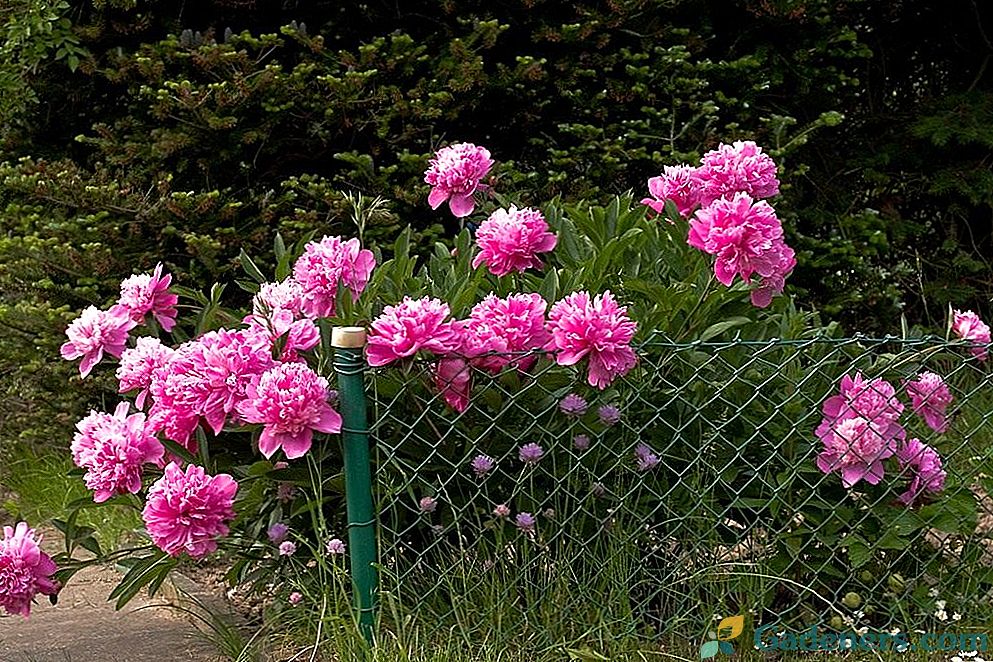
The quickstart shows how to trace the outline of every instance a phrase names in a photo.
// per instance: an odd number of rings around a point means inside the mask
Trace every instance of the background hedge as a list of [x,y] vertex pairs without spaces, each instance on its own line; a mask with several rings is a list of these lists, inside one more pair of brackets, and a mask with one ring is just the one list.
[[0,422],[0,445],[14,439],[65,446],[71,425],[88,406],[113,397],[113,382],[73,380],[71,398],[63,386],[75,368],[56,359],[72,310],[113,300],[120,278],[163,261],[183,285],[232,277],[240,249],[260,255],[278,229],[289,241],[309,231],[355,234],[350,209],[379,195],[393,202],[362,234],[365,243],[386,245],[401,227],[412,226],[419,249],[450,239],[456,226],[447,214],[428,209],[422,174],[431,151],[445,143],[467,139],[488,146],[501,164],[498,185],[536,203],[553,196],[598,199],[630,189],[639,195],[663,164],[693,159],[722,141],[750,138],[767,147],[788,173],[779,209],[801,261],[789,284],[801,302],[856,331],[895,332],[898,318],[941,324],[948,303],[989,313],[993,200],[992,24],[971,0],[718,0],[301,2],[229,0],[178,3],[165,0],[14,0],[0,10],[4,44],[0,50]]

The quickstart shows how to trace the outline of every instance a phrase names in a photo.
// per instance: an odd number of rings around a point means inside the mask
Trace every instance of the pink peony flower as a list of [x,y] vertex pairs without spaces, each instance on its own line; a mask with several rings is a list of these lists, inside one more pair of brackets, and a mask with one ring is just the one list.
[[897,398],[895,388],[888,382],[880,378],[866,381],[861,372],[856,372],[854,378],[847,375],[842,378],[840,394],[829,398],[823,404],[824,417],[815,434],[824,441],[833,434],[833,428],[838,421],[849,418],[863,418],[877,425],[885,431],[885,435],[889,437],[897,436],[902,428],[898,421],[905,407]]
[[434,371],[434,385],[441,393],[446,403],[456,411],[463,412],[468,408],[470,402],[471,382],[472,377],[470,366],[464,358],[455,355],[444,357],[438,361]]
[[394,306],[386,306],[382,314],[372,323],[367,345],[367,358],[371,366],[382,366],[399,359],[411,356],[421,349],[440,355],[446,355],[460,347],[461,341],[458,331],[448,318],[450,313],[448,305],[436,299],[426,297],[415,300],[405,296],[402,302]]
[[825,473],[840,472],[844,487],[851,488],[863,479],[873,485],[878,484],[884,474],[883,460],[892,456],[897,451],[897,442],[903,438],[903,428],[894,429],[883,426],[862,417],[853,417],[837,421],[831,428],[830,434],[822,437],[825,448],[818,456],[816,463],[818,468]]
[[216,539],[227,534],[229,530],[227,523],[235,517],[233,503],[238,487],[237,482],[228,474],[208,475],[201,466],[189,465],[184,472],[175,462],[170,462],[165,468],[163,476],[149,489],[143,517],[147,529],[155,545],[172,556],[178,556],[184,551],[194,558],[200,558],[218,549]]
[[916,380],[905,383],[905,388],[910,399],[914,413],[922,417],[930,428],[937,432],[942,433],[947,430],[946,410],[953,400],[951,392],[941,376],[932,372],[923,372],[918,375]]
[[132,320],[137,324],[143,324],[146,314],[152,314],[163,330],[170,333],[176,324],[178,296],[168,291],[171,280],[171,274],[162,275],[163,264],[159,263],[152,274],[133,275],[121,282],[119,304],[128,310]]
[[117,305],[107,311],[102,311],[91,305],[81,313],[68,327],[66,331],[68,341],[61,346],[60,351],[62,357],[68,361],[83,357],[79,369],[81,377],[85,378],[102,358],[105,352],[116,358],[120,357],[125,348],[129,331],[136,325],[127,309]]
[[468,319],[461,323],[463,352],[470,357],[473,365],[496,374],[509,365],[521,372],[529,370],[537,360],[538,356],[534,352],[543,348],[551,337],[545,327],[545,312],[547,304],[539,293],[524,294],[511,294],[502,299],[493,294],[489,294],[473,308]]
[[899,502],[909,507],[918,499],[926,493],[937,493],[943,490],[947,472],[943,470],[941,456],[932,448],[922,443],[917,438],[910,438],[896,453],[902,470],[909,475],[911,479],[907,490],[897,498]]
[[554,250],[558,237],[549,231],[549,227],[541,211],[531,208],[518,209],[515,205],[508,210],[498,209],[480,225],[476,233],[476,243],[480,250],[471,263],[475,269],[482,264],[486,264],[491,273],[499,277],[515,272],[523,272],[529,268],[540,268],[542,263],[537,254]]
[[989,327],[972,311],[963,311],[953,310],[952,331],[960,338],[971,341],[976,345],[969,350],[978,359],[985,361],[988,354],[987,347],[991,340]]
[[664,213],[665,202],[669,199],[673,201],[681,215],[687,217],[698,204],[697,186],[693,179],[696,168],[686,165],[664,166],[662,175],[648,179],[648,188],[651,198],[644,198],[640,203],[648,206],[659,214]]
[[302,361],[300,353],[314,348],[320,341],[320,330],[312,318],[297,319],[289,309],[275,309],[266,316],[255,314],[247,316],[243,321],[249,325],[247,333],[256,335],[258,341],[251,340],[248,344],[263,346],[270,356],[277,354],[280,361],[289,362]]
[[152,379],[152,373],[157,369],[167,364],[176,351],[164,345],[157,338],[149,337],[139,337],[136,341],[136,347],[126,349],[122,352],[119,365],[116,371],[116,376],[119,381],[119,392],[124,393],[135,390],[139,390],[134,401],[138,409],[143,409]]
[[101,503],[118,494],[134,494],[140,491],[142,486],[142,469],[145,464],[161,465],[165,448],[146,427],[146,416],[141,413],[128,416],[129,403],[123,401],[117,407],[113,415],[94,411],[77,423],[77,430],[71,445],[71,452],[76,465],[87,470],[84,480],[88,488],[94,491],[94,502]]
[[719,199],[697,212],[690,224],[688,244],[716,257],[714,271],[716,278],[726,286],[730,286],[737,274],[748,284],[756,274],[762,278],[759,290],[752,295],[753,304],[760,307],[768,305],[773,295],[782,291],[787,276],[795,265],[795,254],[783,241],[783,229],[771,206],[762,201],[755,202],[746,193],[737,193],[732,197]]
[[328,382],[303,363],[286,363],[275,365],[260,376],[257,381],[247,388],[247,397],[238,406],[238,412],[246,422],[265,424],[259,439],[259,451],[268,459],[281,447],[288,459],[299,458],[308,452],[312,444],[313,432],[335,433],[341,430],[341,417],[328,403]]
[[[249,385],[273,364],[269,347],[253,331],[220,329],[205,334],[196,340],[182,345],[169,364],[153,372],[150,388],[154,401],[149,416],[158,429],[165,429],[167,437],[182,444],[186,443],[199,417],[203,417],[216,435],[221,432],[229,415],[235,412],[238,404],[245,399]],[[173,431],[181,437],[185,433],[187,438],[174,438]],[[165,419],[165,426],[160,428],[161,419]],[[170,423],[177,429],[169,430]]]
[[554,352],[557,363],[561,365],[574,365],[584,358],[588,358],[588,384],[604,390],[616,377],[626,374],[638,362],[630,343],[638,326],[630,319],[625,308],[617,305],[610,291],[606,292],[592,300],[587,292],[575,292],[556,303],[551,310],[547,327],[551,337],[545,348]]
[[737,193],[744,193],[755,199],[772,197],[779,194],[779,185],[775,162],[752,141],[738,141],[731,145],[721,144],[717,149],[705,154],[701,161],[701,165],[692,172],[692,182],[699,196],[699,201],[702,206],[706,207],[719,198],[732,196]]
[[485,188],[481,181],[488,173],[494,164],[487,149],[468,143],[456,143],[439,150],[431,160],[424,181],[433,187],[427,199],[432,209],[436,209],[447,200],[451,211],[457,217],[464,217],[471,214],[475,207],[474,192]]
[[18,522],[15,527],[5,526],[3,530],[4,537],[0,542],[0,606],[10,615],[20,615],[26,618],[30,615],[31,608],[36,595],[56,595],[61,587],[51,578],[58,568],[48,555],[40,550],[41,538],[24,522]]
[[266,283],[261,285],[259,291],[253,296],[253,315],[267,317],[275,311],[282,310],[288,311],[296,317],[302,314],[303,307],[304,291],[301,285],[291,277],[276,283]]
[[293,278],[302,289],[301,304],[303,313],[311,317],[331,317],[335,315],[338,289],[340,285],[350,289],[353,300],[357,300],[367,284],[376,261],[371,251],[361,248],[359,240],[354,238],[343,242],[340,237],[325,236],[320,242],[311,242],[306,245],[304,254],[299,257],[293,266]]

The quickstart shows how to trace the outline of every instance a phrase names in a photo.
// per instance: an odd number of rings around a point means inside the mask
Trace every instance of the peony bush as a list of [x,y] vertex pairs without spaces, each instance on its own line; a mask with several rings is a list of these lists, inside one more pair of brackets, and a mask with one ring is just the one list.
[[[942,436],[955,434],[955,398],[938,360],[892,365],[878,346],[847,362],[794,352],[789,345],[838,335],[783,294],[796,261],[773,205],[780,188],[775,161],[752,141],[722,145],[692,165],[668,166],[647,184],[649,197],[618,196],[608,206],[509,200],[493,183],[497,164],[485,148],[463,142],[440,149],[425,174],[429,206],[461,219],[463,231],[421,262],[411,257],[409,229],[391,246],[363,247],[357,238],[326,236],[286,247],[277,235],[274,245],[276,272],[268,276],[245,254],[241,297],[172,282],[162,265],[123,280],[120,299],[104,311],[91,306],[69,325],[61,357],[78,362],[81,380],[113,358],[122,401],[110,413],[95,411],[77,423],[70,450],[94,504],[140,510],[146,545],[81,560],[72,554],[79,545],[94,550],[92,534],[63,521],[68,551],[53,560],[41,553],[26,523],[6,532],[0,552],[0,606],[26,616],[35,595],[51,595],[86,563],[123,560],[130,568],[113,596],[121,606],[144,586],[154,591],[179,564],[221,552],[231,584],[256,595],[275,611],[320,609],[329,591],[344,591],[344,503],[338,435],[342,426],[331,371],[330,328],[339,324],[368,326],[367,363],[374,368],[378,489],[385,494],[383,531],[401,532],[420,560],[414,579],[445,593],[425,609],[473,596],[473,586],[438,588],[435,580],[458,548],[463,562],[505,573],[510,558],[521,573],[563,559],[594,574],[619,553],[637,570],[612,580],[629,588],[639,619],[657,621],[675,608],[644,587],[649,577],[702,562],[749,525],[772,537],[760,559],[781,576],[800,581],[812,566],[840,587],[851,571],[876,565],[882,573],[941,574],[933,567],[912,569],[913,555],[891,559],[875,554],[882,535],[889,550],[919,545],[928,527],[965,535],[976,506],[941,456]],[[952,311],[950,328],[962,341],[962,361],[985,361],[990,329],[971,312]],[[816,604],[783,583],[760,590],[754,609],[774,611],[790,600]],[[680,551],[685,516],[702,508],[711,529],[690,552]],[[404,575],[396,541],[382,541],[384,577]],[[935,522],[936,509],[951,502],[963,519]],[[514,584],[524,575],[490,573]],[[577,540],[596,552],[577,557]],[[811,406],[812,394],[835,392]],[[807,401],[795,397],[802,382]],[[929,605],[915,593],[917,609]]]

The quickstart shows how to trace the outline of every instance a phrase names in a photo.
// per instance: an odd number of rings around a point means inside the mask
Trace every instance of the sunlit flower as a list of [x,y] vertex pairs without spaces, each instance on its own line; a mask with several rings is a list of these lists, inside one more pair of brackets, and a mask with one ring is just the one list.
[[961,339],[972,341],[974,345],[970,350],[973,355],[981,360],[986,360],[990,341],[990,327],[982,321],[977,314],[972,311],[963,311],[953,310],[952,331]]
[[293,268],[293,278],[302,288],[301,306],[304,313],[311,317],[333,317],[336,311],[338,289],[342,286],[349,289],[353,300],[357,300],[367,284],[376,261],[371,251],[362,248],[357,238],[344,241],[339,237],[323,236],[322,240],[308,243],[303,254],[296,261]]
[[139,409],[143,409],[147,398],[154,370],[167,364],[171,359],[174,353],[173,349],[161,343],[157,338],[149,337],[138,337],[134,348],[125,349],[121,354],[120,362],[116,371],[116,376],[119,381],[119,392],[124,393],[136,390],[135,404]]
[[156,546],[172,556],[178,556],[184,551],[194,558],[201,558],[217,549],[217,538],[228,534],[227,522],[235,517],[233,502],[238,486],[234,479],[227,474],[207,475],[203,468],[190,464],[184,471],[173,461],[165,467],[164,475],[149,488],[143,515],[146,528]]
[[487,219],[481,223],[476,233],[476,241],[479,251],[471,265],[476,268],[485,263],[492,274],[500,277],[516,272],[523,272],[529,268],[539,268],[543,265],[537,254],[551,251],[555,248],[557,241],[556,235],[550,232],[548,224],[540,211],[532,208],[519,209],[512,205],[509,210],[498,209]]
[[81,377],[87,377],[95,365],[100,362],[105,352],[116,358],[120,357],[126,346],[128,333],[136,324],[127,308],[116,306],[107,311],[102,311],[93,306],[89,306],[67,327],[66,334],[69,340],[60,347],[61,357],[67,360],[82,358],[79,368]]
[[421,349],[439,355],[447,355],[461,346],[461,340],[458,332],[449,319],[450,311],[449,306],[438,299],[426,297],[419,299],[404,298],[398,305],[385,307],[383,313],[372,323],[367,345],[367,358],[371,366],[382,366],[399,359],[411,356]]
[[752,141],[737,141],[731,145],[721,144],[718,148],[707,153],[701,160],[701,166],[692,171],[692,179],[701,205],[706,206],[715,200],[741,192],[755,199],[761,199],[776,196],[779,192],[776,163]]
[[686,164],[676,166],[664,166],[662,175],[648,179],[648,188],[651,198],[644,198],[640,203],[648,206],[659,214],[663,214],[666,200],[670,200],[675,204],[679,214],[685,217],[689,215],[698,204],[697,184],[693,180],[693,175],[696,169]]
[[462,352],[471,359],[472,365],[496,374],[509,365],[522,372],[529,370],[538,359],[537,351],[545,346],[550,336],[545,327],[545,311],[548,305],[539,293],[521,294],[511,294],[502,299],[493,294],[489,294],[471,310],[469,318],[460,324],[462,339]]
[[133,494],[139,492],[142,486],[142,471],[145,464],[161,464],[165,448],[147,428],[145,414],[137,413],[129,416],[129,403],[123,401],[117,407],[113,415],[95,411],[77,423],[77,429],[71,445],[72,456],[76,465],[86,470],[84,480],[88,488],[94,491],[94,502],[101,503],[118,494]]
[[40,549],[41,538],[24,522],[18,522],[15,527],[7,526],[3,527],[3,538],[0,542],[0,605],[7,614],[28,617],[36,595],[56,595],[61,587],[52,577],[58,568],[51,558]]
[[556,303],[549,314],[548,329],[551,335],[547,348],[554,353],[557,363],[561,365],[574,365],[584,358],[588,359],[588,384],[604,390],[616,377],[626,374],[638,362],[630,344],[637,327],[636,323],[628,316],[626,308],[617,305],[611,293],[608,291],[592,300],[587,292],[575,292]]
[[238,404],[238,412],[246,422],[261,424],[265,426],[259,438],[259,451],[268,459],[281,447],[288,459],[300,458],[311,448],[314,431],[333,434],[341,430],[341,417],[327,401],[328,381],[303,363],[281,363],[271,368],[261,375],[256,382],[247,387],[246,398]]
[[457,217],[466,217],[475,209],[474,192],[485,187],[481,182],[488,173],[494,164],[487,149],[468,143],[455,143],[437,151],[426,172],[424,181],[433,187],[427,199],[432,209],[436,209],[447,200],[451,211]]
[[162,275],[163,264],[159,263],[151,274],[132,275],[120,284],[120,297],[118,304],[128,310],[132,320],[138,324],[142,324],[146,316],[151,313],[162,329],[170,333],[176,324],[178,296],[168,290],[171,280],[171,274]]

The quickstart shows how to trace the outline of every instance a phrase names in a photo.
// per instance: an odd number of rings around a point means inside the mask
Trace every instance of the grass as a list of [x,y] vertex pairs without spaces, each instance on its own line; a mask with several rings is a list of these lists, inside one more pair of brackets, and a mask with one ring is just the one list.
[[[16,446],[9,455],[9,459],[0,470],[0,484],[9,493],[1,508],[11,517],[23,519],[36,526],[51,519],[66,517],[70,504],[80,499],[91,499],[92,495],[79,475],[68,475],[74,468],[68,450],[36,452],[24,446]],[[114,549],[131,537],[141,524],[139,512],[119,505],[85,509],[79,514],[78,524],[96,529],[95,535],[104,550]]]

